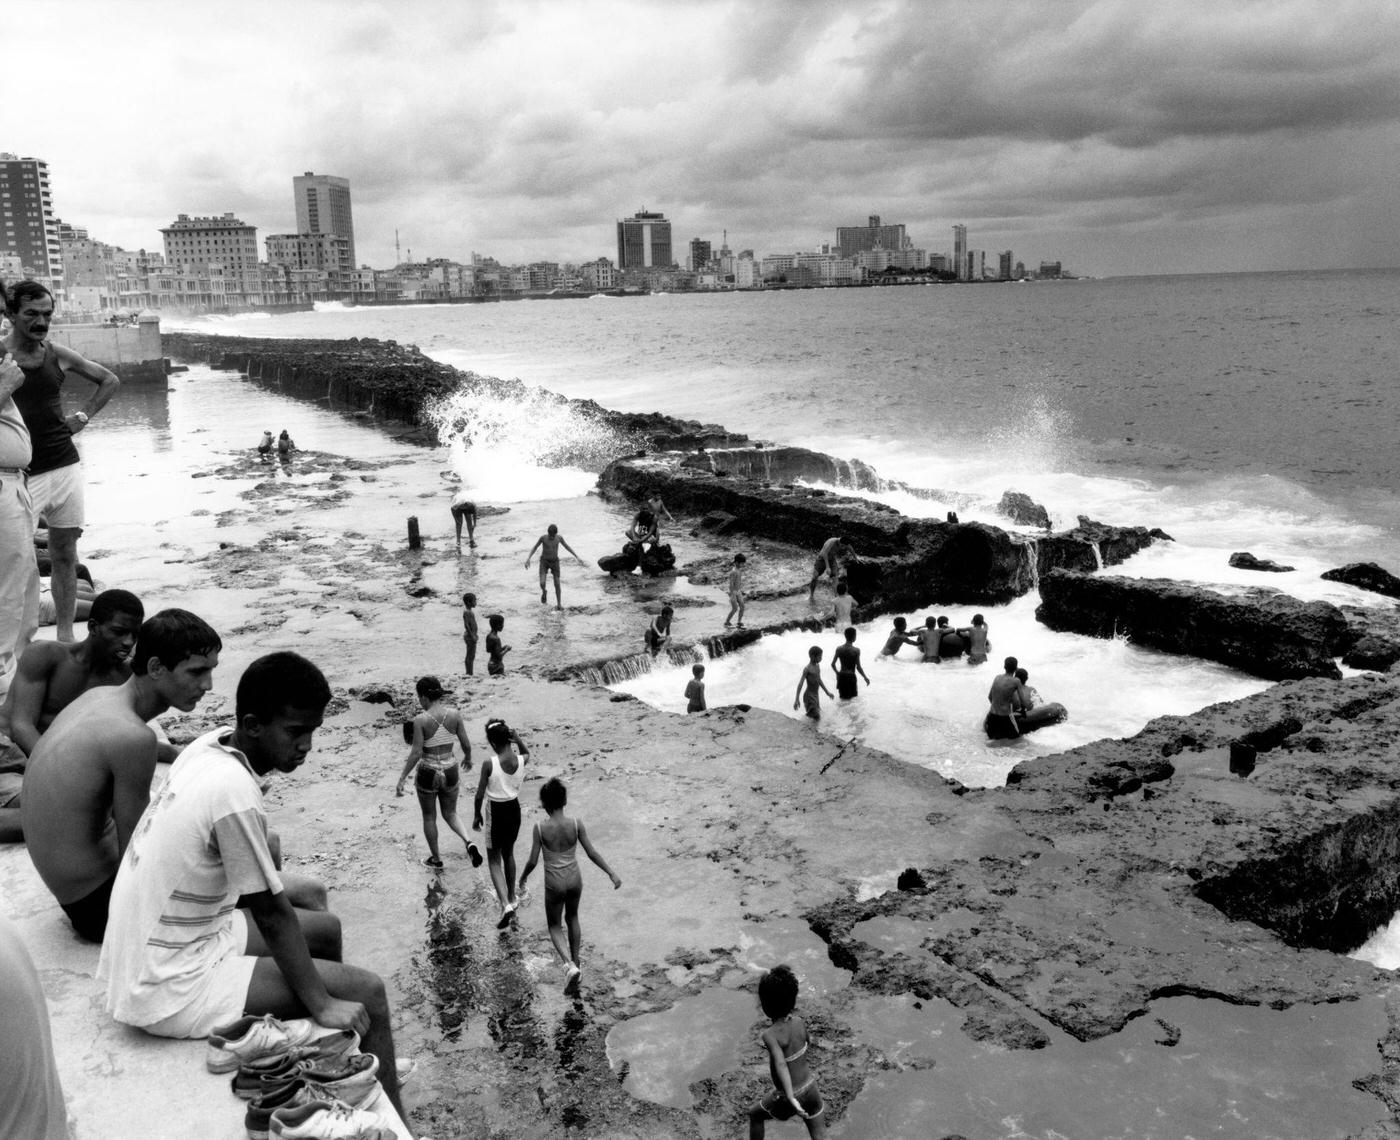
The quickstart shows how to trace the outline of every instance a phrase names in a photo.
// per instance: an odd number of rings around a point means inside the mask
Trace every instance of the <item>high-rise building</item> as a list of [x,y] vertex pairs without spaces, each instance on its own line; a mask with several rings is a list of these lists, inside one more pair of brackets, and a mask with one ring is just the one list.
[[1007,250],[999,254],[999,279],[1004,281],[1013,279],[1013,251]]
[[23,272],[45,280],[57,291],[63,284],[63,266],[57,219],[54,215],[47,163],[42,160],[0,152],[0,252],[19,257]]
[[671,224],[662,213],[648,212],[644,208],[632,217],[617,221],[618,266],[620,270],[673,266],[671,234]]
[[356,266],[354,233],[349,180],[342,177],[318,175],[309,171],[293,178],[298,234],[328,234],[347,239],[349,264],[344,271],[348,272]]
[[961,281],[970,279],[967,252],[967,226],[956,223],[952,228],[953,232],[953,262],[956,279]]
[[852,258],[858,253],[879,248],[893,252],[907,249],[910,243],[904,224],[882,225],[880,215],[870,215],[866,227],[837,227],[836,253],[843,258]]
[[711,260],[712,252],[711,242],[697,237],[691,240],[689,247],[691,263],[690,268],[697,271],[703,268]]

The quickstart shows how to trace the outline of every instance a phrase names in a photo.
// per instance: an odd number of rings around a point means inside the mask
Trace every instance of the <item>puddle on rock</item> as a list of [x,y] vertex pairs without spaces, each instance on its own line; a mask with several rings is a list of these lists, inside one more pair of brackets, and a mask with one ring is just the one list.
[[694,1103],[689,1090],[690,1084],[705,1077],[716,1077],[738,1066],[745,1037],[762,1018],[755,993],[715,989],[694,998],[684,998],[667,1011],[633,1018],[614,1027],[607,1037],[608,1054],[613,1066],[628,1065],[624,1089],[640,1099],[680,1109],[690,1109]]
[[991,1140],[1060,1140],[1072,1136],[1138,1140],[1219,1136],[1309,1140],[1353,1136],[1387,1115],[1382,1101],[1352,1088],[1351,1082],[1380,1068],[1374,1043],[1387,1030],[1383,999],[1276,1010],[1186,997],[1153,1002],[1149,1016],[1133,1020],[1118,1034],[1085,1044],[1058,1032],[1046,1050],[1014,1050],[970,1041],[960,1030],[964,1013],[938,998],[921,1002],[904,995],[861,1000],[848,1014],[853,1031],[906,1070],[873,1072],[842,1120],[831,1125],[833,1137],[962,1135]]

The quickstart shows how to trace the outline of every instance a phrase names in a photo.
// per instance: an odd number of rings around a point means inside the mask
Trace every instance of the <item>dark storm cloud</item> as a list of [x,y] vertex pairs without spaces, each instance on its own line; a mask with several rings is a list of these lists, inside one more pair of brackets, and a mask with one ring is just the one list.
[[[55,0],[65,25],[65,74],[44,123],[15,119],[0,147],[49,158],[60,214],[110,240],[151,247],[176,213],[238,213],[266,234],[292,228],[291,176],[308,169],[352,180],[360,256],[386,265],[399,230],[420,254],[465,258],[473,248],[510,261],[584,259],[612,253],[614,220],[643,206],[666,211],[681,232],[768,251],[811,247],[873,213],[905,224],[919,245],[946,250],[951,223],[969,224],[979,249],[1017,247],[1103,270],[1136,267],[1144,248],[1184,269],[1244,251],[1251,265],[1400,263],[1400,193],[1391,169],[1400,138],[1400,6],[1388,0],[1185,0],[888,2],[563,0],[245,3],[111,5]],[[112,116],[112,52],[152,62],[119,115]]]

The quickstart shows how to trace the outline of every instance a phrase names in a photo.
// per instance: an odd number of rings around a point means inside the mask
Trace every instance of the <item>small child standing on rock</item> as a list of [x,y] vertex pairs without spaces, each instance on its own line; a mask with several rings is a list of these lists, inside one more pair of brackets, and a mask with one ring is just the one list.
[[462,596],[463,608],[463,619],[465,651],[465,673],[470,676],[474,674],[474,665],[478,641],[478,625],[474,609],[476,602],[476,594],[468,592]]
[[539,797],[549,819],[534,826],[531,853],[520,875],[519,892],[523,899],[527,880],[543,854],[545,882],[545,911],[550,938],[558,955],[568,968],[564,992],[569,995],[578,994],[581,976],[579,956],[581,937],[578,910],[583,885],[577,858],[577,847],[581,846],[590,859],[610,877],[615,890],[621,887],[621,881],[590,841],[583,820],[564,816],[568,790],[556,776],[542,786]]
[[505,623],[504,615],[499,614],[488,615],[489,632],[486,641],[486,648],[488,655],[488,675],[499,676],[504,674],[504,655],[510,651],[511,646],[502,644],[500,635]]
[[794,1013],[799,987],[797,978],[788,965],[780,965],[764,974],[759,983],[759,999],[762,1010],[773,1022],[760,1036],[767,1050],[774,1091],[749,1109],[749,1140],[762,1140],[766,1120],[786,1121],[798,1115],[806,1125],[810,1138],[826,1136],[823,1114],[824,1106],[815,1076],[805,1058],[808,1048],[808,1037],[804,1020]]
[[742,553],[735,553],[733,563],[727,579],[727,586],[731,609],[724,623],[725,628],[729,628],[737,612],[737,627],[741,629],[745,628],[744,623],[745,598],[743,590],[743,572],[747,557]]
[[706,703],[704,682],[705,668],[703,664],[698,663],[692,666],[692,680],[688,682],[684,694],[687,699],[687,713],[705,711],[707,707]]
[[809,662],[800,675],[795,696],[793,708],[804,707],[807,716],[815,721],[820,719],[821,714],[820,701],[820,693],[824,691],[829,698],[833,697],[831,691],[825,687],[820,668],[823,652],[819,646],[812,646],[809,651]]

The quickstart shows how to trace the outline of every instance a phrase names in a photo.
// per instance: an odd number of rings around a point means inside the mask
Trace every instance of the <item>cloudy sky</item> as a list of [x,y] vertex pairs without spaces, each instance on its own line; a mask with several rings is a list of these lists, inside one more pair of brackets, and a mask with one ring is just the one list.
[[677,244],[699,236],[761,253],[811,249],[871,214],[906,225],[917,246],[947,251],[954,222],[969,226],[971,246],[1095,274],[1400,265],[1400,4],[1392,0],[587,0],[275,0],[49,0],[0,11],[0,41],[6,43],[0,149],[49,161],[56,212],[101,239],[129,247],[161,248],[159,229],[177,215],[233,212],[264,235],[295,229],[291,177],[306,170],[350,178],[360,261],[392,265],[396,229],[406,254],[467,259],[473,250],[510,262],[615,257],[615,220],[646,206],[672,218]]

